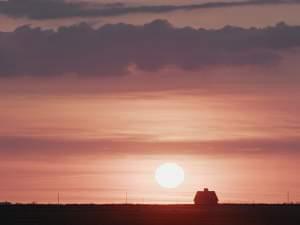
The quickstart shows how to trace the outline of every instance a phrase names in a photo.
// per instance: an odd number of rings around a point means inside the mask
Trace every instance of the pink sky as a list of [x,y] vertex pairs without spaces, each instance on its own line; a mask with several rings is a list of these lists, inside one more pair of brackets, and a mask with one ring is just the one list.
[[[205,187],[216,190],[221,202],[286,202],[288,192],[291,201],[300,202],[300,176],[297,172],[300,168],[300,135],[299,46],[298,37],[300,20],[298,14],[300,5],[284,5],[252,6],[184,11],[156,14],[138,14],[99,18],[73,18],[42,20],[10,16],[0,14],[0,29],[9,33],[0,33],[0,88],[0,201],[53,203],[57,201],[57,192],[60,192],[62,203],[124,203],[127,191],[129,203],[191,203],[195,192]],[[164,162],[176,162],[185,170],[186,178],[183,184],[174,190],[162,189],[154,179],[155,169]],[[27,24],[44,29],[77,24],[81,22],[89,24],[61,29],[56,33],[24,28],[14,31],[16,27]],[[106,24],[122,22],[134,26],[116,25],[97,31],[92,29]],[[149,1],[140,2],[140,4],[176,4],[170,1]],[[162,21],[144,25],[156,19],[167,19],[172,25]],[[220,28],[227,25],[241,26],[245,29]],[[131,33],[135,32],[140,38],[132,39]],[[123,36],[115,36],[113,32],[121,32]],[[177,29],[185,26],[194,27],[186,29]],[[281,21],[288,24],[273,25]],[[197,30],[200,26],[207,30]],[[252,26],[262,28],[256,30]],[[219,29],[214,33],[212,29]]]
[[[52,83],[40,81],[36,84],[22,82],[24,90],[19,90],[18,81],[14,87],[3,84],[2,91],[9,88],[1,97],[2,107],[0,136],[1,134],[1,199],[6,200],[26,202],[56,202],[56,192],[61,192],[61,200],[67,202],[95,202],[100,203],[115,202],[123,202],[125,193],[129,193],[129,201],[141,203],[145,202],[170,203],[179,202],[190,203],[194,192],[206,186],[217,191],[222,202],[282,202],[286,200],[286,193],[290,191],[292,200],[299,201],[299,158],[299,133],[297,99],[292,99],[289,93],[282,95],[284,89],[269,86],[270,90],[259,90],[256,85],[244,84],[244,91],[234,91],[234,86],[229,89],[225,82],[218,87],[219,93],[206,90],[188,90],[188,82],[185,88],[180,90],[140,91],[141,81],[130,87],[131,91],[115,90],[114,86],[102,93],[92,93],[82,90],[78,93],[71,94],[69,88],[76,87],[76,80],[71,84],[59,82],[65,89],[61,90]],[[165,190],[158,185],[154,178],[154,171],[162,162],[174,161],[183,167],[186,173],[186,179],[182,186],[174,190]],[[93,84],[87,82],[83,87],[93,91]],[[288,89],[295,96],[299,96],[298,89]],[[127,84],[131,78],[125,76],[122,83]],[[162,74],[155,79],[169,79]],[[176,78],[185,80],[190,78],[181,78],[181,71]],[[103,86],[110,85],[109,79]],[[26,94],[28,87],[32,92]],[[150,82],[146,85],[152,87]]]

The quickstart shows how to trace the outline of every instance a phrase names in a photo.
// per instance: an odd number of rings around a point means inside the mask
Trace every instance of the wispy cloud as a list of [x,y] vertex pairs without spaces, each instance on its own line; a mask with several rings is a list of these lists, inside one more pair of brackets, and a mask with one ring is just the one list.
[[25,17],[38,20],[47,19],[54,19],[76,17],[96,17],[117,16],[138,13],[165,13],[180,10],[185,10],[208,9],[214,8],[237,7],[256,5],[260,6],[261,5],[288,4],[295,4],[300,3],[300,0],[259,0],[237,1],[225,2],[221,1],[196,4],[172,5],[142,5],[132,6],[121,3],[108,4],[104,4],[84,2],[72,2],[61,0],[9,0],[0,2],[0,13],[13,17]]
[[124,138],[119,140],[105,139],[66,139],[56,138],[34,137],[4,136],[0,138],[0,154],[1,158],[30,159],[42,158],[46,160],[53,157],[60,158],[79,156],[84,156],[107,155],[112,156],[123,154],[140,154],[145,155],[158,154],[163,155],[167,154],[186,155],[202,155],[221,156],[236,155],[277,154],[282,155],[299,153],[300,143],[299,139],[295,137],[277,139],[271,138],[255,138],[227,140],[201,141],[169,141],[155,142],[139,139]]

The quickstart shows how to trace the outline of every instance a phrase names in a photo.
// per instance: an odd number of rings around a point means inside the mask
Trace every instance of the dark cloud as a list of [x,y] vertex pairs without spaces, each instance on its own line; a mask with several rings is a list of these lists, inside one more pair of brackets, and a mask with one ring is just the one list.
[[9,0],[7,1],[0,1],[0,13],[12,17],[27,17],[27,18],[40,20],[41,19],[53,19],[73,17],[94,17],[98,13],[100,17],[103,10],[103,12],[114,9],[116,10],[125,6],[121,3],[103,4],[99,3],[95,4],[84,2],[67,2],[63,0]]
[[250,0],[246,1],[218,2],[211,2],[199,4],[173,5],[146,5],[130,6],[121,3],[105,4],[82,2],[67,2],[63,0],[9,0],[0,2],[0,13],[13,17],[27,17],[33,19],[53,19],[75,17],[94,17],[117,16],[136,13],[163,13],[181,10],[189,10],[204,9],[219,8],[255,5],[290,4],[300,3],[300,0]]
[[166,21],[158,20],[142,26],[137,26],[122,24],[106,25],[98,29],[94,29],[85,23],[68,27],[61,27],[56,31],[24,26],[18,28],[12,32],[0,32],[0,76],[7,77],[27,75],[40,77],[72,73],[80,75],[94,75],[98,76],[115,75],[123,75],[127,73],[129,65],[135,65],[140,69],[146,71],[156,71],[168,65],[173,65],[186,70],[194,70],[222,65],[249,65],[268,66],[279,62],[281,51],[300,46],[300,26],[290,26],[280,23],[273,27],[268,27],[260,29],[254,28],[247,29],[228,26],[217,30],[212,30],[187,28],[175,28]]

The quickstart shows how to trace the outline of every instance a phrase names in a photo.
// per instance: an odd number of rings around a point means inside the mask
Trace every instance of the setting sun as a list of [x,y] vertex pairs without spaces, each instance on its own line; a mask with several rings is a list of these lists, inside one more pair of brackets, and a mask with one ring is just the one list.
[[184,171],[180,166],[175,163],[164,163],[157,168],[155,175],[156,180],[161,187],[166,188],[175,188],[182,184],[184,180]]

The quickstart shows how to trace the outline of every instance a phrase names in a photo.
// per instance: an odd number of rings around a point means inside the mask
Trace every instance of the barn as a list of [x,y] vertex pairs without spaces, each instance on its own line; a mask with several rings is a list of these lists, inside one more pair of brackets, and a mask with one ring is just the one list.
[[194,198],[194,204],[197,205],[217,205],[218,203],[218,198],[215,192],[216,191],[209,191],[208,188],[204,188],[204,190],[202,191],[197,191],[197,192]]

